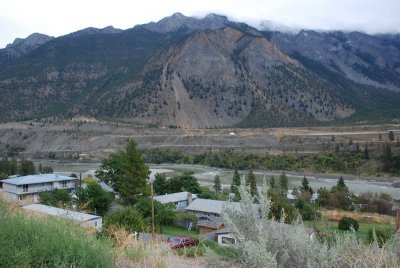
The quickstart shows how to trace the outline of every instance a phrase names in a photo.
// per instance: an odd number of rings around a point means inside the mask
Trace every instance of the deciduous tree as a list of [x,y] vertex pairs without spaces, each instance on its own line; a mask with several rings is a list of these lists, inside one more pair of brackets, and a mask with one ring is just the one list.
[[78,187],[76,191],[77,200],[77,204],[82,210],[98,215],[103,216],[110,210],[111,204],[114,199],[114,194],[103,190],[101,186],[95,182],[91,183],[87,183],[85,187]]

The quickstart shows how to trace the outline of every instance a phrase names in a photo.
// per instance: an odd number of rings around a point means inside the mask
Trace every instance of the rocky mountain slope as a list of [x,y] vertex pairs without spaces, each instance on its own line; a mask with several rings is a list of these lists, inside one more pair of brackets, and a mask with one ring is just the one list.
[[0,64],[8,62],[16,59],[24,55],[29,53],[35,49],[53,39],[54,37],[38,33],[33,33],[24,39],[16,38],[13,43],[7,45],[5,49],[0,49]]
[[0,100],[0,121],[22,120],[45,117],[69,118],[80,114],[147,125],[193,128],[239,126],[249,127],[272,126],[297,126],[354,120],[388,120],[400,117],[400,37],[395,35],[374,36],[358,33],[323,33],[304,31],[294,34],[271,31],[260,31],[242,23],[232,22],[225,17],[212,14],[202,19],[186,17],[178,13],[158,21],[123,31],[109,27],[102,29],[89,28],[45,43],[15,60],[0,63],[0,91],[3,96]]

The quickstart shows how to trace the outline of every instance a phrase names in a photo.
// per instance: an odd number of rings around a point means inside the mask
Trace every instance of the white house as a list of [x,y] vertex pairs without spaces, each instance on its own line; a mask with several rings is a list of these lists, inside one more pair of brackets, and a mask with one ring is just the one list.
[[168,194],[156,196],[153,198],[157,201],[163,204],[171,203],[175,203],[176,209],[178,211],[184,210],[192,201],[197,199],[197,195],[187,192],[177,192],[179,193]]
[[65,189],[69,190],[70,192],[74,189],[78,179],[72,177],[64,176],[53,174],[40,174],[38,175],[31,175],[18,177],[2,180],[3,186],[3,195],[7,200],[16,202],[20,205],[24,205],[33,203],[37,203],[39,200],[39,192],[46,191],[50,191],[56,188]]
[[222,217],[222,213],[224,205],[225,206],[232,207],[235,209],[240,209],[240,203],[238,202],[231,202],[215,200],[207,199],[202,199],[198,198],[191,203],[186,207],[186,211],[193,213],[198,217],[206,216],[221,217]]
[[52,207],[40,204],[31,204],[22,207],[23,209],[43,214],[53,216],[74,220],[82,225],[87,226],[93,227],[97,229],[102,229],[102,217],[100,216],[83,213],[72,211],[54,207]]

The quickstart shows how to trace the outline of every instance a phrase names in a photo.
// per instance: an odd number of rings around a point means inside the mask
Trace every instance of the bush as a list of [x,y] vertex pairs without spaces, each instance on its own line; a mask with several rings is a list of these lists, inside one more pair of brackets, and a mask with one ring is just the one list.
[[347,231],[352,229],[350,228],[352,228],[356,231],[358,230],[359,226],[358,221],[352,218],[347,217],[343,217],[339,222],[338,226],[339,230]]
[[71,204],[72,199],[68,191],[69,190],[55,188],[54,190],[50,191],[44,191],[39,193],[39,195],[40,203],[46,205],[50,206],[63,208],[65,207],[69,207]]
[[[271,202],[267,196],[266,190],[260,191],[258,200],[262,214],[254,205],[254,200],[243,184],[239,189],[242,198],[239,209],[224,208],[224,218],[232,230],[237,242],[237,249],[239,253],[239,260],[244,267],[341,267],[397,267],[400,262],[400,235],[394,235],[381,247],[376,243],[368,244],[355,233],[335,234],[322,240],[315,238],[311,238],[309,234],[310,230],[298,221],[293,224],[285,224],[283,220],[277,221],[268,219],[268,215],[271,208]],[[213,260],[218,259],[216,254],[210,254]]]
[[106,216],[104,224],[105,228],[107,228],[111,226],[111,225],[120,227],[130,232],[140,231],[144,231],[145,230],[147,225],[144,220],[142,216],[137,210],[132,207],[125,207],[127,208],[120,209],[116,211],[112,214],[110,216]]
[[381,247],[393,236],[395,232],[394,230],[386,229],[385,230],[372,228],[370,229],[369,230],[367,236],[367,242],[370,243],[377,242],[380,247]]

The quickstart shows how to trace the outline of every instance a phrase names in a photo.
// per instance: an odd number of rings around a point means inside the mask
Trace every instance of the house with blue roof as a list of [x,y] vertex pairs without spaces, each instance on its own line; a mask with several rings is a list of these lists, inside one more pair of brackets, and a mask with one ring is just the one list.
[[54,174],[39,174],[37,175],[32,175],[16,177],[2,180],[3,186],[3,195],[7,200],[15,202],[21,205],[25,205],[39,202],[39,193],[43,191],[50,191],[56,188],[68,190],[70,192],[74,189],[79,179],[76,178]]

